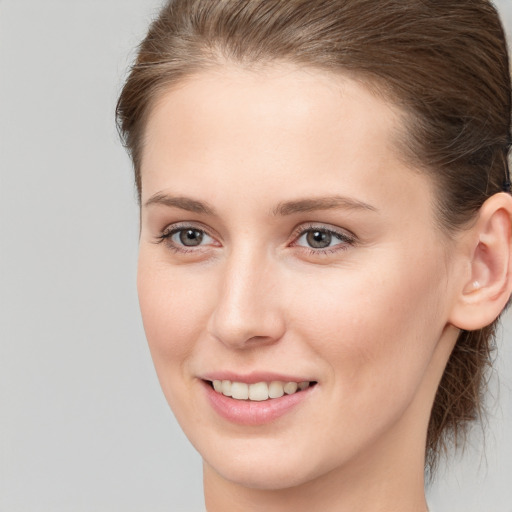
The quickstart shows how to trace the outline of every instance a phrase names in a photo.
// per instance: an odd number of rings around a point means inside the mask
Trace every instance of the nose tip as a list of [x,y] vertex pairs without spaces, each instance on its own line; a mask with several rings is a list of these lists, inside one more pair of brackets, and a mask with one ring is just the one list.
[[278,316],[278,312],[274,311],[265,304],[254,303],[248,308],[225,301],[224,304],[219,304],[211,318],[209,329],[211,335],[228,347],[239,349],[247,348],[256,344],[260,345],[273,343],[277,341],[281,338],[284,331],[284,327]]
[[209,334],[230,348],[235,349],[249,348],[255,345],[266,345],[278,341],[284,333],[285,327],[284,318],[280,309],[274,280],[268,278],[273,274],[266,272],[258,272],[254,269],[245,269],[244,273],[237,272],[230,278],[225,279],[217,298],[217,302],[211,315],[208,327]]

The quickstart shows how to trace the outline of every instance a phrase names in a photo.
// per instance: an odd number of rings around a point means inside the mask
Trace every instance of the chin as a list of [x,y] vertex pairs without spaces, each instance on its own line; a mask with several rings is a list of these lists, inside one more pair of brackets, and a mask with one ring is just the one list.
[[333,460],[330,455],[326,457],[310,445],[301,447],[296,438],[284,440],[265,438],[246,440],[239,442],[233,440],[228,444],[220,442],[211,442],[206,445],[203,438],[200,446],[196,446],[205,464],[205,471],[211,470],[227,481],[248,488],[264,490],[281,490],[295,487],[316,479],[333,470],[339,462],[339,455]]
[[281,490],[298,486],[319,476],[311,473],[311,467],[308,472],[304,464],[299,465],[283,462],[277,463],[275,455],[262,462],[234,460],[228,461],[225,460],[217,464],[205,463],[209,466],[224,479],[238,485],[248,488],[263,490]]

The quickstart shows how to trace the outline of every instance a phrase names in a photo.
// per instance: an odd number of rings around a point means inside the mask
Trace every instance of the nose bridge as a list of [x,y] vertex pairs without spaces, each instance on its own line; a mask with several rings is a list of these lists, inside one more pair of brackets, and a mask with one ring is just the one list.
[[254,247],[250,244],[244,244],[232,250],[224,263],[217,301],[210,320],[209,330],[212,335],[226,345],[236,348],[243,348],[250,342],[269,343],[280,338],[284,328],[284,320],[281,316],[280,311],[273,263],[265,252]]

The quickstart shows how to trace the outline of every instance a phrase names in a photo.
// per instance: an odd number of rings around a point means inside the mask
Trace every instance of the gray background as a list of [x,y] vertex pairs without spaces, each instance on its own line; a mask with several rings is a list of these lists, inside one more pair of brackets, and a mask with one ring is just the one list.
[[[154,0],[0,0],[0,497],[0,512],[115,511],[194,511],[202,509],[200,459],[183,436],[165,402],[154,373],[138,313],[135,283],[137,239],[137,211],[129,161],[118,141],[113,118],[115,100],[136,46],[161,2]],[[428,497],[436,512],[512,512],[512,322],[509,315],[501,338],[493,405],[482,455],[482,435],[477,429],[465,454],[441,469]],[[497,3],[512,35],[512,0],[502,0]]]

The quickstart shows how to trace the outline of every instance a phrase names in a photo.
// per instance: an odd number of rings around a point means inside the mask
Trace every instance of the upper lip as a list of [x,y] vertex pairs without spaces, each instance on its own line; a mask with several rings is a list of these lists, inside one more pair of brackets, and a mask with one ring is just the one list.
[[234,382],[240,382],[250,384],[261,382],[281,381],[282,382],[312,382],[312,379],[302,376],[265,371],[255,371],[245,374],[241,374],[230,371],[212,371],[204,374],[200,376],[201,379],[209,381],[218,380],[228,380]]

